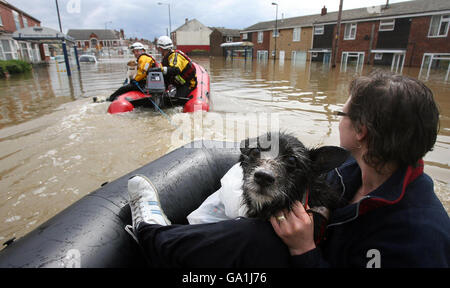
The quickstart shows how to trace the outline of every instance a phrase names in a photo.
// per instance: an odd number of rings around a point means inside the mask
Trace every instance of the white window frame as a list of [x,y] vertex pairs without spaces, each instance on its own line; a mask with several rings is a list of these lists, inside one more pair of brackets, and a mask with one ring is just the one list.
[[300,42],[301,40],[301,27],[297,27],[293,29],[293,40],[291,41],[296,42]]
[[258,32],[257,43],[263,43],[264,37],[264,32],[262,31],[260,31]]
[[348,59],[351,57],[357,57],[357,61],[356,70],[357,73],[361,73],[363,69],[364,64],[365,52],[361,51],[343,51],[341,57],[341,64],[340,71],[342,72],[346,72],[347,70]]
[[395,27],[395,19],[390,19],[388,20],[380,20],[379,32],[380,31],[393,31]]
[[344,40],[354,40],[356,39],[357,29],[357,23],[347,23],[346,25],[345,23],[344,36]]
[[1,14],[0,17],[0,27],[3,27],[3,22]]
[[226,36],[226,42],[228,43],[233,42],[233,36]]
[[5,56],[3,52],[3,47],[4,46],[0,45],[0,60],[6,60]]
[[[17,48],[14,40],[4,39],[0,39],[0,45],[2,46],[3,50],[3,52],[5,60],[9,60],[6,56],[7,54],[11,56],[11,59],[18,59]],[[3,46],[3,41],[7,41],[10,49],[10,51],[6,51]]]
[[[450,23],[450,14],[445,14],[447,15],[436,15],[432,16],[430,23],[430,25],[428,35],[429,38],[434,38],[447,37],[449,29]],[[432,35],[432,29],[433,19],[438,19],[435,17],[440,17],[437,31],[437,35]],[[445,31],[445,36],[444,34],[440,35],[439,32],[441,29],[443,23],[447,23],[447,25]]]
[[324,33],[324,25],[318,25],[320,26],[315,26],[314,29],[314,35],[323,35]]
[[24,27],[24,28],[29,27],[27,18],[24,16],[22,16],[22,20]]
[[243,33],[242,35],[242,39],[245,40],[249,39],[248,38],[248,33]]
[[13,19],[15,24],[16,30],[20,30],[21,28],[20,24],[19,13],[16,11],[12,11],[13,15]]
[[257,60],[260,61],[267,61],[268,59],[268,51],[266,50],[258,50],[257,53]]
[[[426,73],[425,80],[428,80],[430,75],[431,68],[433,60],[450,60],[450,53],[424,53],[422,60],[421,66],[418,77],[420,80],[422,77],[422,71],[426,68]],[[450,63],[449,63],[444,81],[448,81],[450,77]],[[427,66],[425,67],[425,60],[428,56],[429,57],[429,61]]]

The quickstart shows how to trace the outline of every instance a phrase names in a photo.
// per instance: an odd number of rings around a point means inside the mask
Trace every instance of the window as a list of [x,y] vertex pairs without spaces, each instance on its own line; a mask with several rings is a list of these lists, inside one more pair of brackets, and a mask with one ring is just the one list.
[[259,32],[258,33],[258,37],[257,42],[259,43],[263,43],[263,32],[261,31]]
[[449,29],[450,15],[434,15],[436,16],[432,16],[430,27],[428,35],[430,37],[446,37]]
[[293,31],[293,41],[295,42],[299,42],[301,39],[301,28],[294,28]]
[[340,68],[341,72],[347,72],[347,68],[349,67],[355,71],[357,73],[361,73],[363,69],[364,63],[364,59],[365,53],[363,52],[342,52],[341,64]]
[[15,11],[13,11],[13,16],[16,28],[16,30],[17,30],[21,29],[19,17],[19,14]]
[[260,61],[264,61],[268,59],[268,51],[266,50],[258,50],[257,53],[257,60]]
[[379,31],[393,31],[395,26],[395,19],[391,19],[389,20],[380,20],[380,24]]
[[344,41],[345,40],[354,40],[356,37],[357,24],[355,23],[349,23],[345,25]]
[[231,36],[226,36],[226,42],[233,42],[233,37]]
[[3,26],[2,18],[0,14],[0,27]]
[[90,41],[90,47],[92,48],[96,48],[98,44],[98,40],[96,38],[92,38]]
[[242,39],[245,40],[249,39],[248,38],[248,34],[247,33],[243,33],[242,35]]
[[374,60],[382,60],[382,58],[383,54],[381,53],[376,53],[374,57]]
[[423,78],[426,80],[431,79],[441,80],[443,79],[446,83],[450,77],[450,53],[434,54],[436,53],[424,53],[424,54],[421,66],[418,77],[419,79]]
[[21,42],[20,45],[22,56],[22,60],[29,62],[31,61],[32,62],[31,56],[29,52],[29,43],[23,42]]
[[324,26],[322,25],[318,26],[315,26],[314,29],[314,35],[323,35],[324,33]]
[[23,17],[22,17],[24,28],[28,27],[28,23],[27,18]]
[[5,60],[8,60],[17,59],[17,53],[14,48],[15,45],[9,40],[1,40],[1,42],[3,50]]

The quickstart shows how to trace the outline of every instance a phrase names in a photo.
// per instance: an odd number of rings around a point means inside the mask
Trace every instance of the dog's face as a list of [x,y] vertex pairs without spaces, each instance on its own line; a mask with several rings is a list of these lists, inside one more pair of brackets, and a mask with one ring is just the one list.
[[241,155],[240,159],[244,174],[243,185],[243,197],[248,209],[248,217],[268,218],[283,209],[290,209],[295,201],[301,201],[308,186],[313,178],[324,172],[341,164],[348,156],[347,152],[341,148],[331,149],[339,155],[338,159],[329,155],[333,151],[325,151],[324,147],[317,149],[307,149],[296,137],[283,133],[272,133],[253,139],[246,139],[241,145]]

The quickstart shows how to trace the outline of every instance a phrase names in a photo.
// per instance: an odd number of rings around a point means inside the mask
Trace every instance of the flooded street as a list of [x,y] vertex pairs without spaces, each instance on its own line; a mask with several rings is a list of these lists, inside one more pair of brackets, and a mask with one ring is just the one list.
[[[183,114],[181,107],[165,109],[172,122],[159,113],[151,110],[140,110],[120,115],[111,115],[106,113],[109,103],[91,103],[94,96],[107,97],[119,87],[125,78],[125,64],[127,60],[82,64],[79,72],[74,65],[71,80],[52,63],[49,67],[35,68],[32,73],[0,80],[0,244],[13,237],[21,237],[80,198],[100,187],[102,183],[113,180],[140,167],[177,148],[196,139],[238,141],[250,136],[256,136],[268,130],[280,129],[292,133],[308,146],[339,145],[338,128],[338,119],[332,112],[341,109],[348,96],[348,84],[355,75],[351,68],[345,73],[339,72],[339,68],[331,70],[320,63],[297,65],[288,61],[273,64],[272,60],[262,63],[241,60],[227,61],[222,58],[193,58],[209,71],[211,79],[211,112],[205,113]],[[439,80],[430,80],[425,83],[432,89],[440,108],[440,131],[434,151],[427,154],[425,170],[434,180],[436,192],[449,213],[450,211],[450,83]],[[403,74],[417,77],[420,69],[404,67]],[[373,67],[364,67],[363,74],[370,72]]]

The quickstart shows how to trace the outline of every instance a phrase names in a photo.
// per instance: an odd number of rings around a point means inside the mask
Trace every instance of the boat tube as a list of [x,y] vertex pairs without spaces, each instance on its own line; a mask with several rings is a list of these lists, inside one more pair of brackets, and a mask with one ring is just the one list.
[[[148,94],[138,91],[133,91],[125,93],[117,97],[108,107],[108,113],[112,114],[121,113],[132,111],[136,107],[148,107],[153,108],[155,104],[159,107],[163,108],[170,105],[174,102],[181,102],[176,98],[172,98],[167,95],[171,93],[163,93],[165,89],[163,88],[160,92],[158,88],[156,93],[151,88]],[[187,98],[181,100],[182,105],[184,105],[183,112],[188,113],[198,111],[204,111],[208,112],[210,108],[210,78],[208,73],[205,68],[194,62],[193,63],[196,69],[197,85],[195,89],[191,91]],[[156,76],[153,80],[151,73],[149,73],[149,77],[147,79],[147,85],[156,83],[158,86],[158,82],[162,81],[162,86],[164,84],[161,72],[161,77]]]
[[172,223],[187,224],[186,216],[195,209],[211,194],[220,188],[220,179],[240,159],[239,143],[212,141],[196,141],[175,150],[148,164],[107,184],[87,195],[23,237],[11,243],[0,252],[0,268],[25,267],[35,268],[42,267],[63,268],[80,267],[84,268],[133,267],[146,267],[147,263],[141,248],[124,229],[124,225],[131,224],[131,214],[128,202],[127,182],[130,177],[136,174],[142,174],[150,178],[159,192],[162,208]]

